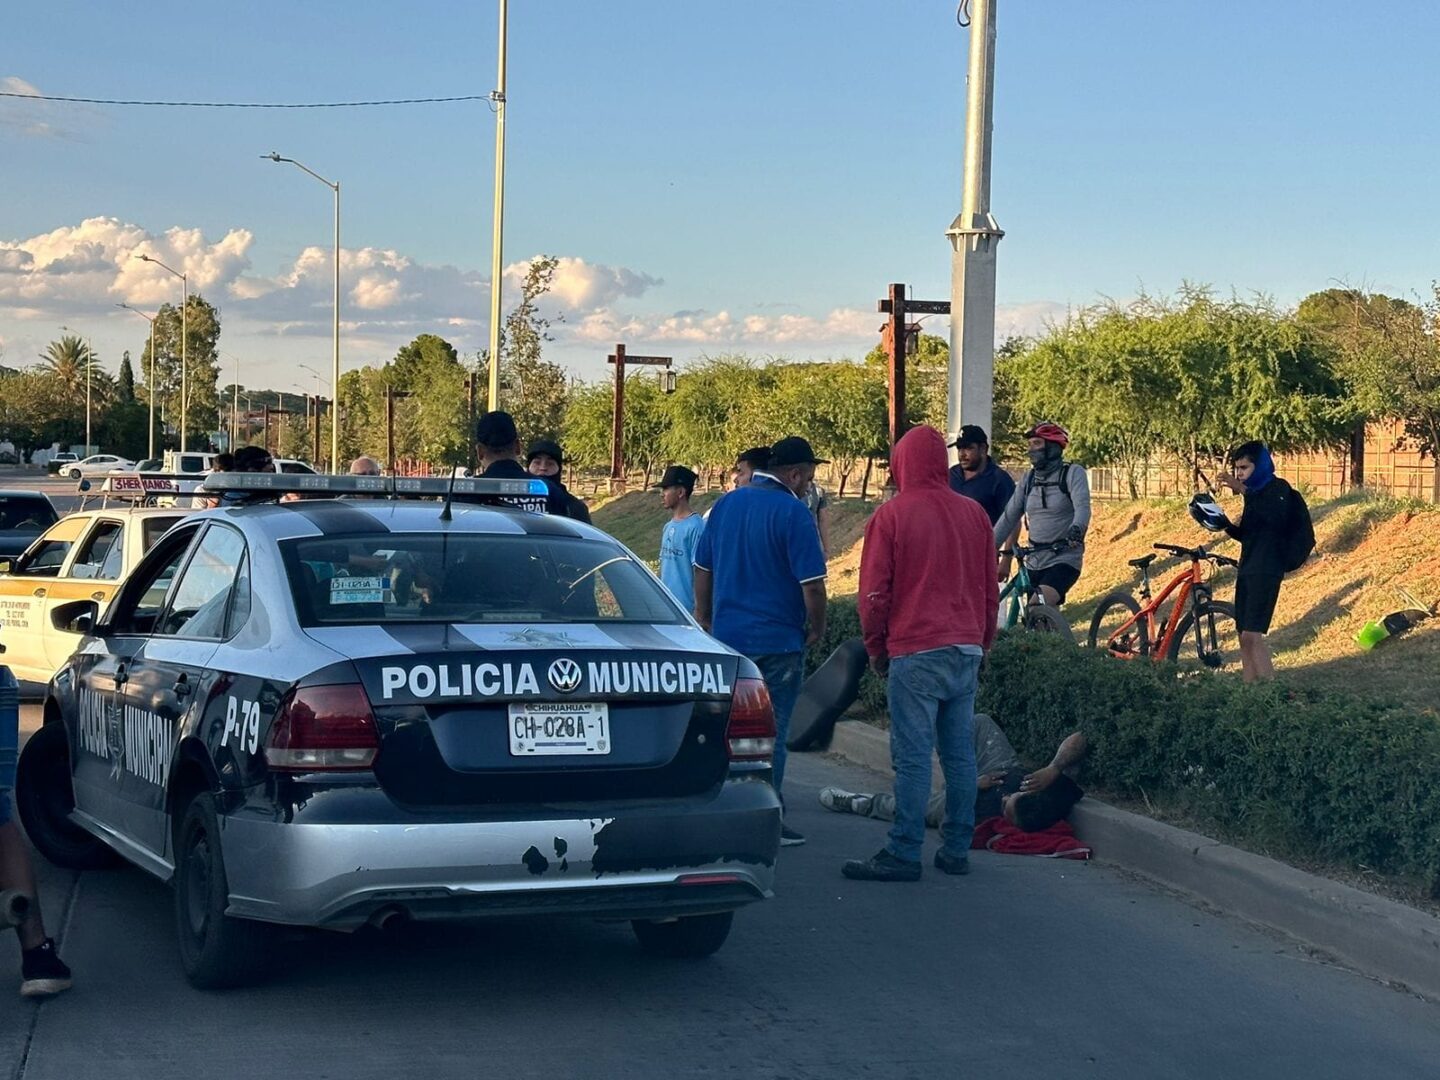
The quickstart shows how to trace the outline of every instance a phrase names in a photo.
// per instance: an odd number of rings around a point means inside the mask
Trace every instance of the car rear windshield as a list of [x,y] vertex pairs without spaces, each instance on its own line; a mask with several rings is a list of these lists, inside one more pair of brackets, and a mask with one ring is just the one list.
[[302,625],[322,625],[392,620],[413,622],[582,623],[626,622],[669,624],[684,622],[678,606],[640,564],[618,547],[601,541],[529,534],[521,536],[477,534],[389,534],[342,537],[331,536],[284,542],[281,547]]
[[0,495],[0,531],[21,530],[35,530],[42,531],[59,520],[56,512],[48,500],[40,496],[14,495]]

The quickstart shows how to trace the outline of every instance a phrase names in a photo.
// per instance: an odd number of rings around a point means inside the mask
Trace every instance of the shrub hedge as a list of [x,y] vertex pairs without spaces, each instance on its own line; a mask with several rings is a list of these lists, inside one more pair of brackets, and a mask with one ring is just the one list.
[[[1418,880],[1431,896],[1440,897],[1440,712],[1402,707],[1377,696],[1292,688],[1282,680],[1248,686],[1229,673],[1184,672],[1169,664],[1121,662],[1048,636],[1017,632],[1000,635],[982,677],[979,706],[1000,722],[1023,758],[1043,762],[1066,734],[1079,728],[1092,746],[1083,770],[1086,782],[1113,793],[1179,811],[1250,847]],[[854,603],[839,599],[831,604],[829,633],[812,657],[814,663],[859,629]],[[884,685],[867,674],[861,705],[883,713]]]

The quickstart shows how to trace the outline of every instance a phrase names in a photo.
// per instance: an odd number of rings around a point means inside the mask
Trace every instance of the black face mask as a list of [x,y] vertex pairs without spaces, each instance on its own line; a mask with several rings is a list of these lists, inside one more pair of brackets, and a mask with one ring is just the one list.
[[1042,450],[1028,450],[1028,457],[1032,467],[1038,470],[1046,469],[1053,466],[1058,465],[1063,454],[1063,448],[1056,443],[1048,442]]

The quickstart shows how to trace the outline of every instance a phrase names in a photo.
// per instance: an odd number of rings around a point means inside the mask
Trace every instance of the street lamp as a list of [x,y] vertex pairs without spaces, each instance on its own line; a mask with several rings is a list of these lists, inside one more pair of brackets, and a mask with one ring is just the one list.
[[[88,335],[85,335],[86,402],[85,441],[87,457],[91,450],[91,375],[93,364],[93,353]],[[79,336],[78,332],[68,327],[61,325],[60,330]]]
[[149,433],[147,458],[153,459],[155,455],[155,349],[154,330],[157,316],[151,316],[126,303],[121,303],[117,306],[133,312],[147,319],[150,325],[150,355],[148,385],[149,411]]
[[180,451],[185,453],[188,443],[188,275],[178,271],[150,255],[138,254],[136,257],[148,263],[152,263],[182,280],[182,323],[181,394]]
[[[273,151],[260,157],[277,163],[288,162],[323,183],[334,192],[334,280],[332,341],[333,349],[333,384],[337,394],[340,372],[339,316],[340,308],[340,182],[328,180],[295,159],[284,157]],[[339,427],[338,414],[332,419],[332,461],[339,461]]]
[[496,118],[495,172],[492,241],[491,293],[489,333],[488,410],[493,411],[498,408],[500,320],[502,277],[506,92],[507,32],[508,0],[499,0],[499,37],[497,89],[490,94],[490,100],[494,103]]

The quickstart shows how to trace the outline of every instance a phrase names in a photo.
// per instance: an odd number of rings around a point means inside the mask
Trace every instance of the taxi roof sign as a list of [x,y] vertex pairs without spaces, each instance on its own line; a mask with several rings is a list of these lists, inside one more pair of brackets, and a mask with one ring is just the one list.
[[206,475],[200,488],[207,492],[238,492],[287,494],[356,495],[377,498],[442,498],[451,491],[458,496],[546,496],[549,490],[544,480],[539,478],[524,479],[366,476],[355,475],[225,472]]
[[188,494],[198,490],[201,478],[193,474],[170,474],[123,472],[106,474],[104,481],[96,488],[89,479],[81,479],[76,486],[79,493],[141,499],[162,495]]

